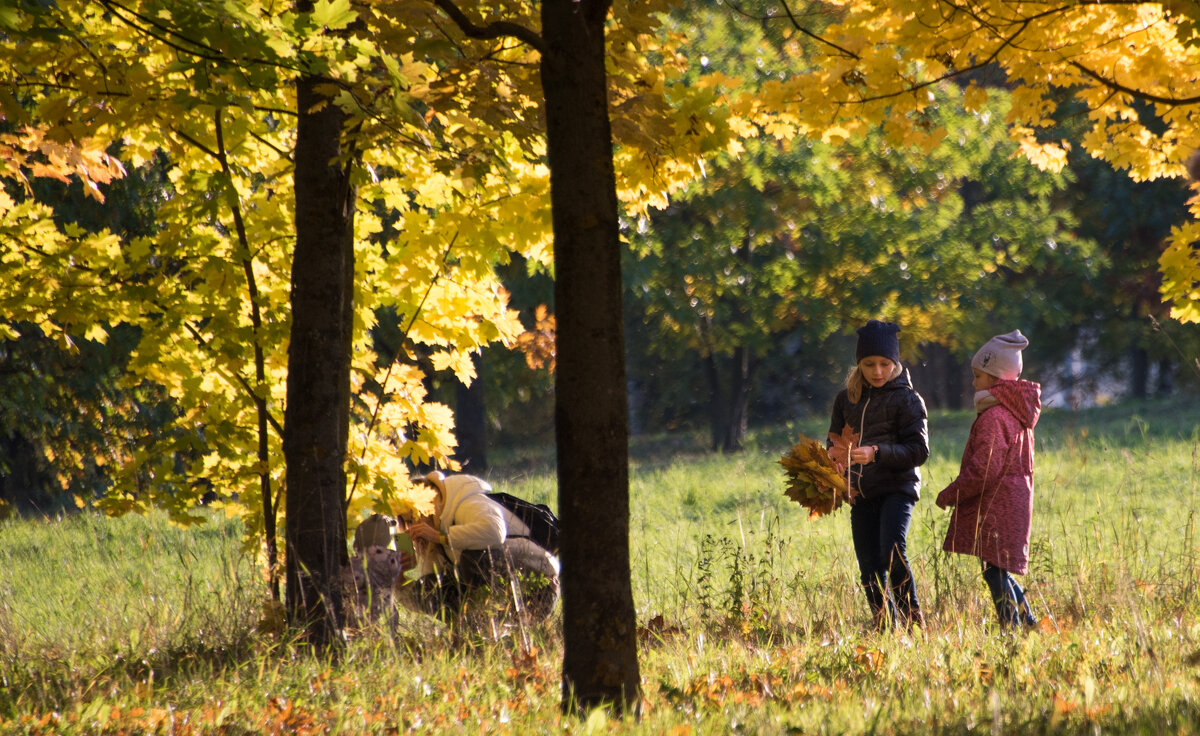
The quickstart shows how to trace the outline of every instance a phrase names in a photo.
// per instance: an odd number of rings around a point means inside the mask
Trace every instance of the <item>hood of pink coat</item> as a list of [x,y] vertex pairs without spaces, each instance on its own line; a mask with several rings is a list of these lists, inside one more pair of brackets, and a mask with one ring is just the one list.
[[1040,385],[1033,381],[1019,380],[998,380],[989,390],[999,403],[1008,409],[1017,419],[1024,428],[1032,429],[1036,424],[1041,412],[1040,393]]

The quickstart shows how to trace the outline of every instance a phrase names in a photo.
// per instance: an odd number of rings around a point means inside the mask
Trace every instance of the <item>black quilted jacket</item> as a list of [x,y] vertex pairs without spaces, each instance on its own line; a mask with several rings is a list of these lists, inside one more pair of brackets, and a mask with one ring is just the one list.
[[846,389],[840,392],[834,401],[829,432],[839,435],[847,423],[860,435],[858,445],[878,445],[878,451],[874,462],[864,465],[853,465],[851,469],[852,482],[865,497],[872,498],[899,491],[918,500],[921,476],[918,469],[929,457],[927,414],[923,399],[912,387],[906,367],[899,376],[878,389],[866,383],[858,403],[850,403]]

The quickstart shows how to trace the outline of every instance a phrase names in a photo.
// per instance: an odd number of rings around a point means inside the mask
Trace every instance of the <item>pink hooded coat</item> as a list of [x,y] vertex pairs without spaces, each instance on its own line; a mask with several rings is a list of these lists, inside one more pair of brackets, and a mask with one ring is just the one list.
[[1041,411],[1039,383],[1021,380],[999,380],[989,391],[999,404],[985,408],[974,420],[963,456],[959,475],[935,500],[939,507],[955,506],[943,548],[947,551],[974,555],[1012,573],[1023,574],[1027,572],[1033,496],[1034,437],[1033,432]]

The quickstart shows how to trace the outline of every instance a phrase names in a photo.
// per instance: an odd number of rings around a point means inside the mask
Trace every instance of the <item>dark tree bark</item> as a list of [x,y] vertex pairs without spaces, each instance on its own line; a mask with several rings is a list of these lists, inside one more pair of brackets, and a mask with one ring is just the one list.
[[564,708],[585,709],[603,704],[632,712],[641,698],[636,639],[636,619],[630,579],[627,409],[618,215],[607,99],[604,25],[612,0],[543,0],[541,9],[543,54],[541,67],[546,116],[556,277],[555,310],[558,326],[555,412],[560,516],[564,532],[561,558],[564,642],[563,679]]
[[0,456],[5,472],[0,472],[0,499],[5,500],[17,510],[47,513],[55,507],[55,499],[47,490],[52,475],[43,465],[43,453],[37,445],[18,431],[8,436],[0,435]]
[[1135,346],[1130,349],[1130,357],[1131,369],[1129,383],[1129,391],[1131,396],[1136,399],[1145,399],[1149,394],[1148,389],[1151,361],[1148,353],[1144,347]]
[[925,359],[923,363],[909,365],[915,388],[919,391],[930,408],[958,410],[968,405],[973,395],[973,390],[967,381],[970,371],[969,366],[956,356],[949,349],[939,344],[925,343],[920,346]]
[[744,346],[737,347],[730,359],[730,381],[728,423],[722,446],[723,452],[736,452],[742,450],[748,428],[748,412],[754,369],[754,362],[751,358],[751,349]]
[[702,362],[707,383],[709,387],[709,418],[711,445],[711,449],[714,453],[721,448],[722,439],[725,435],[729,419],[727,408],[727,403],[723,398],[719,367],[716,357],[710,353],[705,355]]
[[728,361],[729,369],[727,378],[728,390],[723,390],[722,381],[717,359],[710,355],[705,357],[703,363],[710,390],[709,407],[709,418],[713,451],[737,452],[742,449],[748,429],[748,411],[754,371],[756,362],[751,359],[751,349],[744,346],[736,348]]
[[1155,384],[1155,395],[1160,398],[1168,396],[1172,394],[1174,390],[1174,374],[1175,364],[1171,361],[1167,359],[1160,359],[1157,364],[1158,369]]
[[456,435],[458,443],[455,459],[462,463],[466,472],[479,474],[488,469],[486,430],[486,403],[482,371],[483,363],[481,355],[477,353],[472,358],[477,377],[469,385],[456,381],[456,403],[455,407]]
[[346,554],[345,494],[346,478],[344,463],[348,438],[354,261],[353,242],[354,205],[348,167],[337,166],[335,158],[346,153],[342,142],[346,116],[332,103],[314,113],[313,106],[323,100],[316,88],[323,80],[305,75],[297,83],[298,120],[295,159],[296,242],[291,279],[292,325],[288,357],[289,367],[283,445],[286,469],[286,603],[290,622],[305,630],[309,644],[324,651],[340,643],[343,614],[338,571]]

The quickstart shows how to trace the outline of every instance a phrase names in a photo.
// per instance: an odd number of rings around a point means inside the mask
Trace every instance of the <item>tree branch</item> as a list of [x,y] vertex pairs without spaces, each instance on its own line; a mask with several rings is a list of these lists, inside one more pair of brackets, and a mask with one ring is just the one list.
[[433,0],[434,4],[444,12],[458,27],[467,37],[478,39],[494,39],[506,37],[511,37],[522,41],[543,54],[546,48],[540,35],[528,28],[517,23],[502,21],[493,22],[485,26],[476,26],[452,0]]
[[1181,98],[1166,97],[1135,89],[1122,84],[1113,79],[1108,78],[1077,62],[1071,60],[1070,65],[1089,77],[1094,81],[1116,92],[1127,94],[1141,100],[1172,106],[1185,106],[1200,103],[1200,96]]
[[[100,4],[112,13],[114,17],[137,32],[153,38],[168,47],[182,54],[216,63],[226,63],[235,64],[238,60],[227,57],[222,51],[204,42],[190,37],[154,19],[111,0],[100,0]],[[248,63],[280,68],[288,71],[299,72],[303,69],[291,66],[276,59],[248,57],[242,60]],[[140,25],[135,20],[145,24]]]
[[788,4],[787,0],[779,0],[780,4],[783,8],[792,26],[802,34],[818,42],[826,45],[836,50],[840,53],[850,58],[859,59],[859,55],[832,42],[802,26],[796,17]]

